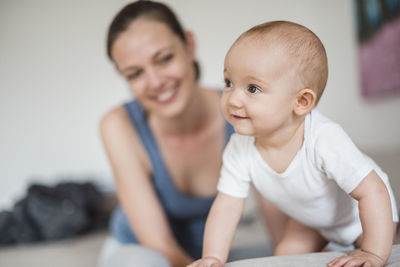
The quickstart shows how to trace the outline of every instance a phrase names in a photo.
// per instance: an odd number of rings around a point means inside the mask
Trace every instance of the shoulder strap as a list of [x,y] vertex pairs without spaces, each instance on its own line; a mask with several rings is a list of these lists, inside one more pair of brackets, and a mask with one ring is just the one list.
[[134,100],[134,101],[129,102],[124,105],[129,115],[132,122],[135,127],[140,138],[147,152],[153,168],[153,173],[167,173],[166,168],[162,159],[157,145],[155,139],[149,126],[146,117],[146,112],[138,102]]

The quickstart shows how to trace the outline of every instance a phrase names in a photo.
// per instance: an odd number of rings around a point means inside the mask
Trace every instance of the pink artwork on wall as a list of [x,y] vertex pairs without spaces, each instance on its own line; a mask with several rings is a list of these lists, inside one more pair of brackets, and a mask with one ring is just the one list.
[[355,0],[357,14],[357,29],[359,45],[359,64],[361,92],[364,97],[369,99],[384,96],[400,95],[400,0]]

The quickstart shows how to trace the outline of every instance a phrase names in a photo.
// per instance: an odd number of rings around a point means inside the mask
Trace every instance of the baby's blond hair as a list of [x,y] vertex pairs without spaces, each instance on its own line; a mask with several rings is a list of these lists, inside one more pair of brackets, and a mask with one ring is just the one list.
[[267,46],[279,44],[288,54],[296,59],[296,67],[301,79],[303,88],[313,89],[317,96],[316,102],[317,104],[325,88],[328,76],[328,68],[326,52],[322,43],[318,37],[309,29],[301,25],[292,22],[284,21],[272,21],[255,26],[242,34],[236,41],[236,43],[243,39],[252,38],[256,38],[262,40]]

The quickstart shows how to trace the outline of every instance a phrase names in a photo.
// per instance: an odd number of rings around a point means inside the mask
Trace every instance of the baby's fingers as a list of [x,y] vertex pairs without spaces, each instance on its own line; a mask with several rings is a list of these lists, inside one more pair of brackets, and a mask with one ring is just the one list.
[[344,255],[332,261],[328,264],[328,267],[356,267],[360,266],[367,267],[372,267],[372,266],[369,262],[365,262],[365,260],[359,258],[355,258],[351,256],[345,255]]
[[209,267],[211,266],[207,263],[203,261],[199,261],[201,260],[197,261],[196,261],[191,264],[186,266],[187,267]]
[[188,267],[207,267],[209,266],[205,265],[204,261],[200,259],[201,260],[198,260],[194,262],[193,262],[189,265],[185,266]]
[[201,262],[197,261],[192,263],[191,264],[186,266],[187,267],[201,267],[201,265],[202,267]]
[[328,264],[328,267],[337,267],[342,266],[351,259],[351,257],[347,255],[345,255],[335,259]]
[[222,267],[223,265],[216,261],[211,259],[201,259],[194,262],[189,265],[185,266],[188,267]]

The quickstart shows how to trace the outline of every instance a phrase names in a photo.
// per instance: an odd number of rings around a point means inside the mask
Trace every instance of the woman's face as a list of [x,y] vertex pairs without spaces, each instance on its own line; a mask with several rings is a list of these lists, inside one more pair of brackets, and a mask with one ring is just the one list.
[[149,112],[153,112],[166,117],[172,117],[180,114],[185,108],[191,93],[196,85],[195,71],[193,66],[194,58],[194,54],[192,42],[185,43],[164,24],[150,19],[140,18],[131,23],[127,30],[121,34],[115,41],[112,48],[112,57],[118,70],[126,79],[132,91],[136,98],[145,108]]

